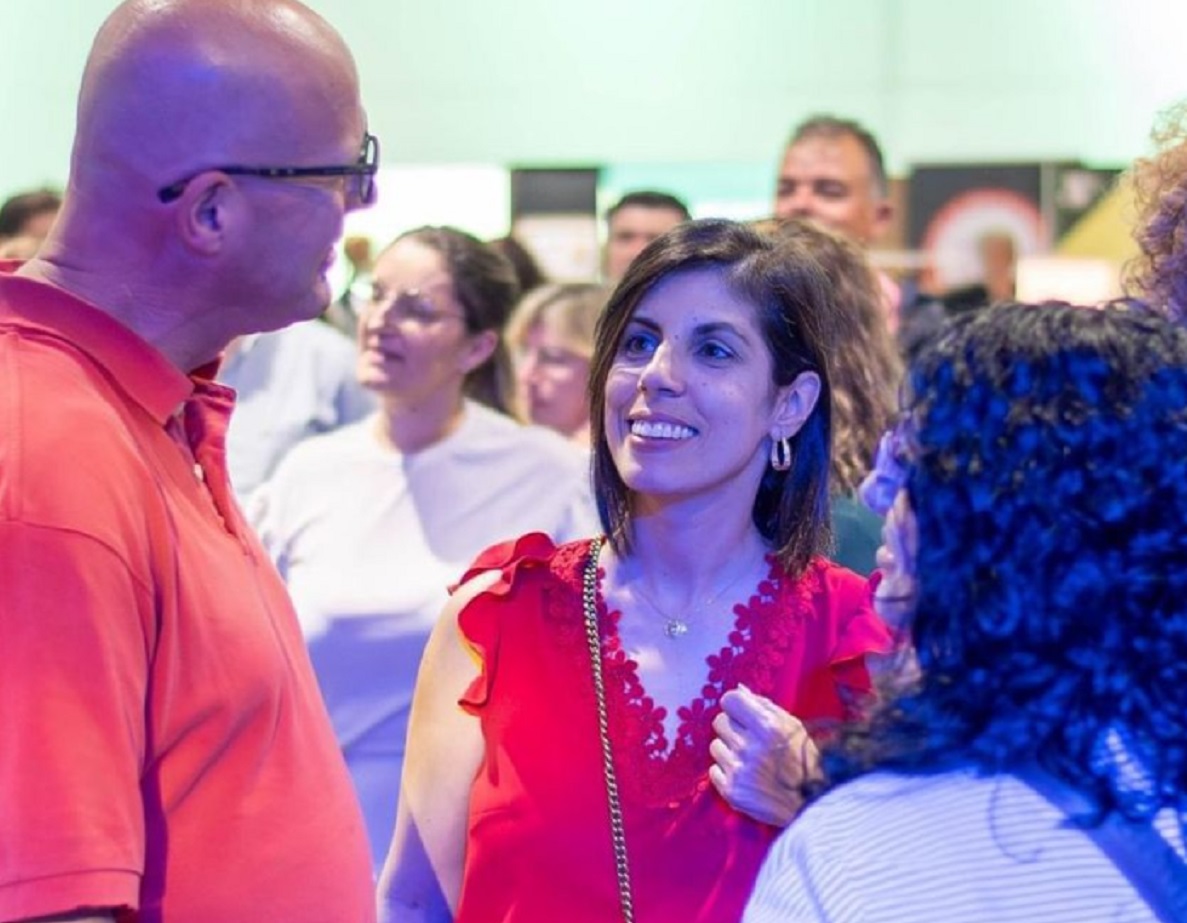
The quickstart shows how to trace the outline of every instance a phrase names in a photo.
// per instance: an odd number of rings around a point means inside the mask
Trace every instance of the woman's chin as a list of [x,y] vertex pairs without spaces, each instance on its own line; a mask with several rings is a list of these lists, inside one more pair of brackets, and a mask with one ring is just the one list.
[[361,369],[358,378],[359,384],[365,389],[376,394],[389,394],[399,390],[391,376],[379,370],[373,369]]

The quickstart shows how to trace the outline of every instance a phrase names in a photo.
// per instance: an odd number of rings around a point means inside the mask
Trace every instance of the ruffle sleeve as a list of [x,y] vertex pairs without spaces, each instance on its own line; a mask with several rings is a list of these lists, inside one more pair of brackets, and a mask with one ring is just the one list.
[[837,621],[837,631],[829,662],[831,672],[837,685],[848,692],[843,698],[858,707],[873,694],[873,685],[866,662],[866,655],[891,653],[895,647],[892,633],[873,608],[873,596],[874,580],[867,581],[839,569],[834,585],[834,616]]
[[523,571],[541,567],[547,568],[556,549],[551,539],[545,533],[530,533],[517,539],[497,544],[480,553],[463,575],[458,584],[449,589],[453,592],[478,574],[499,571],[499,577],[488,587],[476,595],[458,615],[458,625],[464,640],[478,658],[482,671],[463,693],[457,703],[472,715],[482,708],[488,700],[490,687],[497,672],[498,656],[501,633],[501,621],[508,609],[501,604],[523,578]]

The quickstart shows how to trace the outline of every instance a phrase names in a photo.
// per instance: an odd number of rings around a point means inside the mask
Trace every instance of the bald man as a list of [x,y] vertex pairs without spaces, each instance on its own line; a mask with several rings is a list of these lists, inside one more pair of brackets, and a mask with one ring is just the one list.
[[131,0],[117,7],[95,39],[83,79],[70,178],[60,218],[35,259],[0,271],[0,919],[166,922],[368,923],[375,918],[369,856],[361,818],[282,584],[241,516],[229,487],[222,445],[234,394],[212,380],[217,358],[231,338],[318,316],[331,297],[325,276],[345,213],[372,199],[378,145],[367,132],[352,58],[337,33],[295,0]]

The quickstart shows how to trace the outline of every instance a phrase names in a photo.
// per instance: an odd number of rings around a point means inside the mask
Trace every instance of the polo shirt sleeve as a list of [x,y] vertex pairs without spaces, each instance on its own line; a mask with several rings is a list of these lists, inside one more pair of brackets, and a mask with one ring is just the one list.
[[21,919],[65,912],[78,907],[116,908],[137,906],[145,852],[145,811],[140,787],[145,749],[146,701],[151,640],[145,623],[153,609],[153,596],[112,549],[84,533],[0,520],[0,805],[0,919]]

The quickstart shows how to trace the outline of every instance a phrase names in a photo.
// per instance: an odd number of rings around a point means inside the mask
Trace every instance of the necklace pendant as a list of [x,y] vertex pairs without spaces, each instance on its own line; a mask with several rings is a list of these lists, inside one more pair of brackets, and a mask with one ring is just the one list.
[[682,619],[674,618],[668,618],[664,626],[664,633],[670,639],[677,640],[689,632],[689,624]]

